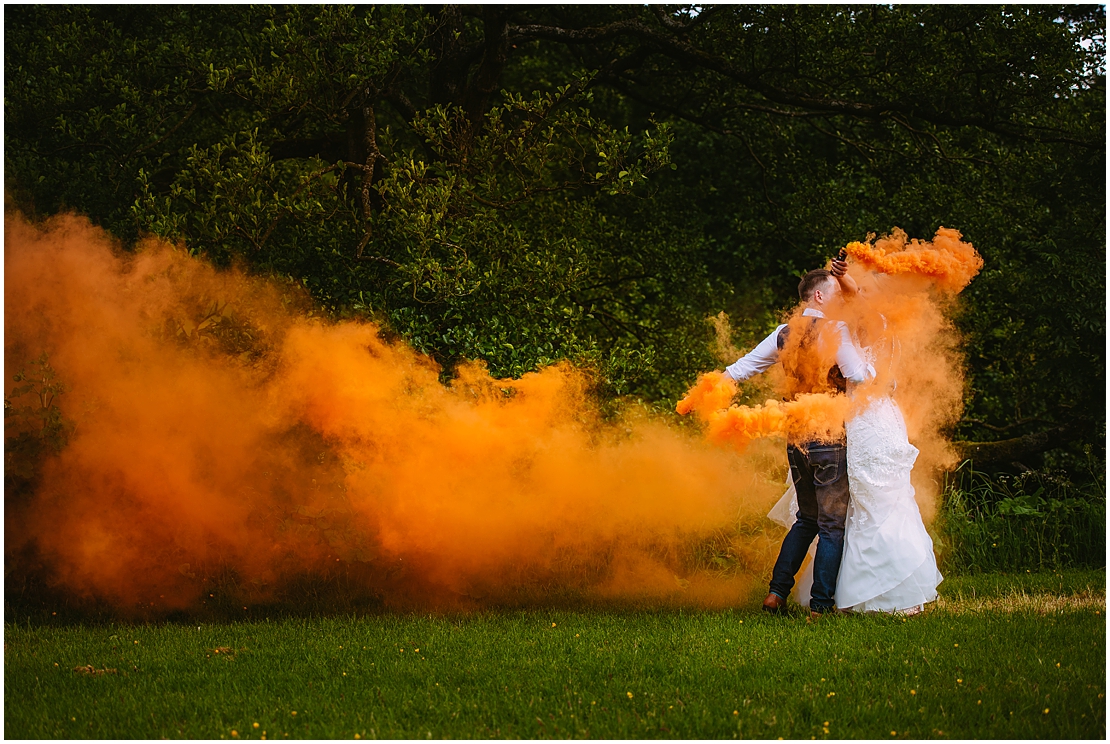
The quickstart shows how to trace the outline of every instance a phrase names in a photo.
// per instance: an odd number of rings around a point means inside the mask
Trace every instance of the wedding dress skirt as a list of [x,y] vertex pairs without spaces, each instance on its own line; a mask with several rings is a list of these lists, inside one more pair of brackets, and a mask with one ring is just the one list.
[[[915,499],[909,476],[919,451],[909,443],[902,415],[892,399],[885,397],[877,400],[863,412],[847,422],[847,463],[850,497],[846,520],[845,546],[835,594],[836,605],[844,611],[912,611],[937,598],[936,588],[943,578],[937,569],[931,539],[926,531]],[[767,516],[789,528],[796,518],[797,499],[793,483]],[[808,607],[812,577],[812,547],[799,575],[792,593],[798,603]]]

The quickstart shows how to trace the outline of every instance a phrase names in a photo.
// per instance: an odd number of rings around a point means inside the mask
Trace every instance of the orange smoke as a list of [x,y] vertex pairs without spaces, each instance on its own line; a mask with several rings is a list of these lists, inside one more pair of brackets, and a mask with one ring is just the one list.
[[711,441],[722,444],[728,443],[735,447],[737,451],[743,451],[751,441],[757,438],[770,437],[784,434],[787,428],[785,411],[783,405],[775,401],[768,401],[763,406],[731,406],[726,410],[713,412],[709,419],[709,437]]
[[972,245],[961,240],[961,233],[956,230],[940,227],[932,243],[914,239],[907,241],[907,233],[896,227],[891,235],[876,241],[874,246],[859,242],[849,243],[845,248],[850,258],[869,269],[887,274],[911,274],[928,278],[941,291],[955,294],[967,286],[983,266],[983,261]]
[[814,441],[831,442],[843,439],[843,424],[853,409],[852,400],[843,395],[813,394],[800,394],[793,400],[782,402],[771,400],[756,406],[732,405],[724,409],[720,402],[727,403],[736,392],[736,383],[724,373],[715,372],[702,375],[696,385],[676,406],[677,413],[684,414],[693,411],[702,420],[708,423],[708,439],[714,443],[731,445],[738,452],[743,452],[754,439],[782,436],[795,442]]
[[641,596],[726,605],[744,596],[748,577],[720,580],[694,573],[684,549],[767,509],[779,489],[746,460],[702,442],[641,412],[607,424],[589,402],[584,373],[562,364],[513,380],[494,380],[478,362],[463,366],[449,387],[439,383],[437,365],[403,344],[385,342],[373,324],[315,319],[302,293],[288,286],[214,268],[153,241],[134,254],[118,253],[107,236],[77,217],[61,216],[39,229],[11,215],[6,222],[5,394],[22,401],[12,377],[44,353],[67,390],[54,401],[72,428],[67,447],[48,459],[31,493],[9,496],[6,511],[8,556],[32,548],[56,588],[124,608],[195,608],[222,582],[257,600],[285,596],[302,576],[338,576],[391,605],[429,603],[463,607],[504,600],[536,587],[608,597]]
[[913,475],[918,501],[926,521],[934,515],[939,486],[938,472],[957,465],[948,434],[962,413],[965,390],[964,363],[961,337],[951,320],[956,295],[975,277],[984,261],[971,243],[963,241],[958,231],[940,227],[931,242],[908,240],[905,232],[895,227],[889,236],[875,240],[875,249],[887,259],[881,268],[862,261],[850,265],[849,272],[858,282],[862,291],[856,300],[843,303],[829,315],[847,323],[859,343],[873,354],[877,376],[874,382],[856,391],[857,404],[861,406],[877,395],[892,395],[905,419],[910,440],[920,451]]
[[[946,432],[961,413],[964,386],[963,363],[959,336],[949,319],[952,297],[965,287],[984,265],[979,253],[954,230],[940,227],[932,242],[908,240],[905,232],[895,227],[891,235],[877,240],[874,247],[861,243],[848,244],[849,274],[860,285],[859,295],[822,307],[828,320],[818,339],[818,352],[801,358],[800,363],[810,365],[794,372],[811,387],[819,387],[832,363],[830,337],[834,322],[842,321],[875,371],[875,379],[853,388],[851,396],[824,392],[794,396],[787,379],[776,392],[789,402],[770,401],[755,407],[727,405],[735,393],[735,384],[722,373],[704,374],[677,407],[679,413],[693,411],[707,424],[707,439],[718,444],[727,444],[742,452],[755,439],[778,436],[797,442],[811,440],[828,441],[843,438],[843,424],[877,397],[891,395],[904,415],[910,440],[921,451],[913,475],[919,503],[926,519],[932,518],[938,486],[934,474],[955,464]],[[789,318],[789,324],[803,323],[801,306]],[[786,351],[803,335],[795,330],[788,338]]]
[[737,385],[731,377],[719,371],[712,371],[700,375],[695,384],[676,405],[676,411],[683,416],[693,411],[700,418],[707,421],[715,413],[729,405],[737,390]]

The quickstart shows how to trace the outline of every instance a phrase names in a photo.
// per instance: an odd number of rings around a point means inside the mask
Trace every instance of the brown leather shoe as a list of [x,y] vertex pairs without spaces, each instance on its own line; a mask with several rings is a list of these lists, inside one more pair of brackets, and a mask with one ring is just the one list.
[[776,614],[782,614],[786,612],[787,608],[787,600],[774,593],[769,593],[763,602],[762,607],[764,611]]

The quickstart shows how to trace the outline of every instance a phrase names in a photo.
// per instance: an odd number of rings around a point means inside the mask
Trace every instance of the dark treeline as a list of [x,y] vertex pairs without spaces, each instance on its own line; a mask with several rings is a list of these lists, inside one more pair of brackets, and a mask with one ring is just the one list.
[[319,303],[337,315],[372,316],[450,370],[459,359],[486,359],[493,374],[513,377],[562,358],[596,368],[600,394],[671,403],[701,371],[718,366],[706,318],[727,311],[737,347],[750,346],[793,301],[797,277],[850,241],[898,227],[926,239],[941,225],[961,230],[985,257],[986,268],[965,293],[957,321],[966,335],[969,384],[964,417],[954,434],[983,465],[1103,469],[1105,415],[1105,130],[1104,10],[1097,6],[490,6],[8,6],[5,10],[5,185],[8,204],[36,218],[75,209],[132,246],[143,235],[160,235],[223,266],[235,262],[301,283]]

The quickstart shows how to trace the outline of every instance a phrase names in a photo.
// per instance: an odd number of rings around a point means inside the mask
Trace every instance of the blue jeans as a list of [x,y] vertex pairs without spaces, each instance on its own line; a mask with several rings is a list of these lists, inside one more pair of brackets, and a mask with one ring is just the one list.
[[769,591],[785,599],[793,588],[796,575],[815,536],[818,540],[815,558],[810,610],[827,613],[833,609],[836,584],[842,557],[849,492],[846,465],[846,446],[842,444],[823,444],[811,443],[800,448],[791,445],[787,447],[791,474],[798,498],[797,518],[784,540],[773,570]]

